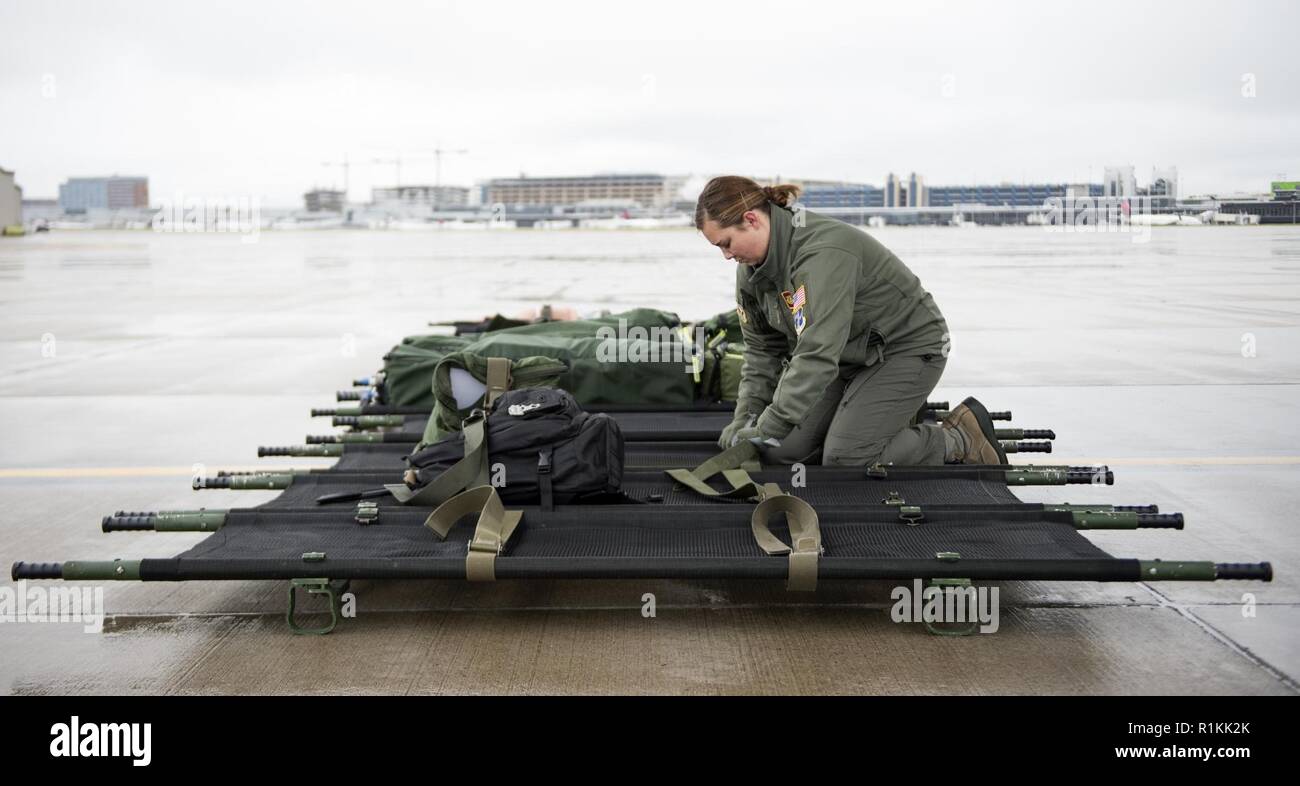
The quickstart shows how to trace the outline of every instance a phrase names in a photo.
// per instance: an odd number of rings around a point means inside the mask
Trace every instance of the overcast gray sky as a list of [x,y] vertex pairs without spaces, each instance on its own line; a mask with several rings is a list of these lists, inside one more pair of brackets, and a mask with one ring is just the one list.
[[341,184],[341,172],[321,163],[352,158],[351,199],[368,200],[370,186],[392,184],[396,167],[370,161],[403,155],[402,182],[433,182],[435,146],[470,151],[444,158],[443,182],[467,185],[485,177],[638,170],[845,179],[880,184],[886,172],[919,172],[932,184],[1014,181],[1099,181],[1105,164],[1133,164],[1143,185],[1154,166],[1177,165],[1183,193],[1262,189],[1281,173],[1300,180],[1300,60],[1296,55],[1300,2],[1058,2],[935,3],[693,2],[584,3],[446,2],[85,2],[0,0],[0,166],[15,170],[27,197],[53,196],[66,177],[115,173],[148,175],[154,200],[170,196],[259,195],[265,205],[295,206],[308,186]]

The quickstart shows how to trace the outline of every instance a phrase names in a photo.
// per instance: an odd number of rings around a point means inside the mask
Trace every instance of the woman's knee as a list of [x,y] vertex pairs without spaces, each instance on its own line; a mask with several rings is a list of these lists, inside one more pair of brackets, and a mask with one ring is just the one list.
[[816,464],[821,462],[821,446],[805,440],[789,440],[776,447],[766,446],[759,449],[763,463],[788,465],[798,463]]

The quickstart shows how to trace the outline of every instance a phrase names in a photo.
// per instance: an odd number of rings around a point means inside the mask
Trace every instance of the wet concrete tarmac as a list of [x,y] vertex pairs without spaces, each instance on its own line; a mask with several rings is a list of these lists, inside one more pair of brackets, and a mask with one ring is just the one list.
[[[1001,585],[1001,628],[996,634],[947,639],[889,619],[889,583],[827,583],[811,598],[756,582],[354,582],[359,614],[328,637],[291,637],[284,628],[285,586],[280,582],[111,583],[102,585],[107,619],[100,633],[69,622],[0,622],[0,690],[16,693],[503,693],[733,694],[800,693],[1295,694],[1300,676],[1300,540],[1294,532],[1300,462],[1294,396],[1300,376],[1300,230],[1292,228],[1156,227],[1146,243],[1125,235],[1051,234],[1033,228],[876,230],[933,292],[953,331],[953,353],[934,399],[976,395],[994,409],[1013,409],[1016,426],[1057,430],[1056,453],[1012,456],[1015,463],[1110,464],[1116,485],[1020,489],[1028,501],[1150,503],[1187,515],[1187,529],[1090,532],[1089,537],[1115,556],[1274,563],[1275,582],[1162,583],[1008,582]],[[256,445],[292,444],[329,427],[307,416],[354,377],[376,370],[379,357],[402,335],[425,332],[428,319],[464,318],[552,301],[590,309],[653,305],[698,318],[730,307],[733,269],[694,232],[533,232],[416,234],[343,232],[264,233],[252,243],[233,236],[135,233],[61,233],[0,242],[0,562],[169,556],[203,539],[203,534],[100,533],[99,518],[118,509],[154,510],[248,506],[274,493],[189,490],[195,464],[205,469],[326,465],[307,459],[256,459]],[[658,598],[655,618],[641,616],[646,591]]]

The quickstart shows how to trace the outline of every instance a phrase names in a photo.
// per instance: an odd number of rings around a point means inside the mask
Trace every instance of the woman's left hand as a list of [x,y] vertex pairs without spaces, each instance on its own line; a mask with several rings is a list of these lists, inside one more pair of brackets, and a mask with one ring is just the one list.
[[763,434],[757,426],[739,429],[733,434],[730,446],[734,446],[744,441],[749,441],[758,446],[777,447],[781,445],[780,441],[772,437]]

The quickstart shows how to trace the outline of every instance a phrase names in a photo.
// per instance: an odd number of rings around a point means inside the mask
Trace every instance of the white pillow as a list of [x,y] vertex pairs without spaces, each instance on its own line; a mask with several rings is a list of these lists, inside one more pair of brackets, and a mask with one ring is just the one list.
[[457,408],[462,410],[471,407],[483,396],[487,388],[485,384],[477,380],[468,372],[462,368],[454,367],[450,369],[450,380],[452,392]]

